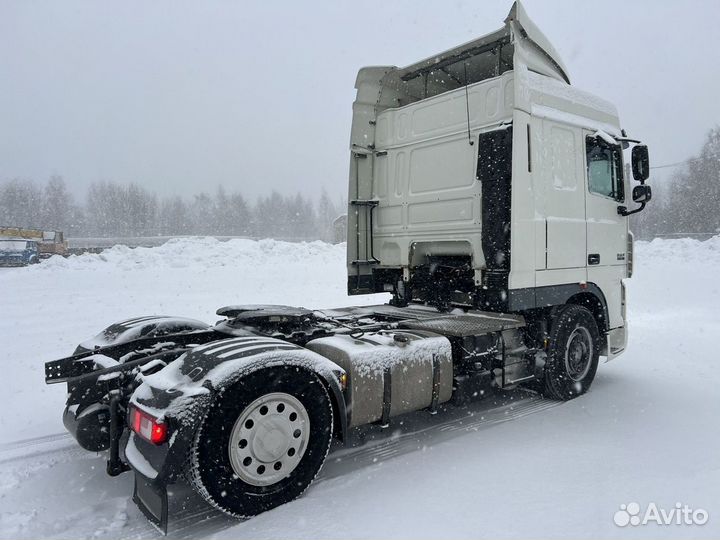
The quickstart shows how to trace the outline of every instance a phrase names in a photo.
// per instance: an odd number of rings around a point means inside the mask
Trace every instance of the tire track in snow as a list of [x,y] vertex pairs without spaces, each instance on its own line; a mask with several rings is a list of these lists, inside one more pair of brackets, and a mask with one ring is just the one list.
[[[316,483],[343,475],[347,472],[347,461],[353,462],[354,470],[416,451],[421,451],[425,448],[494,425],[514,420],[561,405],[563,403],[526,394],[528,396],[497,407],[488,408],[480,402],[472,405],[464,410],[450,406],[445,413],[454,417],[443,422],[437,422],[439,415],[427,416],[421,420],[421,427],[405,431],[401,429],[357,448],[340,449],[328,457],[330,463],[326,464]],[[334,470],[333,464],[339,464],[338,470]]]
[[69,438],[70,436],[68,433],[62,432],[60,433],[52,434],[38,437],[18,440],[0,444],[0,453],[4,452],[8,450],[30,447],[46,443]]
[[[358,429],[360,440],[357,446],[335,446],[313,486],[321,486],[326,482],[407,454],[413,453],[474,432],[540,412],[563,404],[522,391],[515,391],[462,407],[448,405],[443,412],[434,415],[421,411],[393,419],[389,428],[373,425]],[[186,485],[171,486],[170,515],[168,537],[186,539],[213,534],[243,524],[209,506]],[[54,467],[71,466],[87,456],[99,456],[80,449],[69,434],[59,433],[0,445],[0,463],[30,461],[37,463],[37,458],[50,454],[53,460],[60,459]],[[121,530],[108,531],[108,535],[140,540],[157,536],[157,531],[128,500],[129,520]],[[102,531],[96,531],[101,536],[105,536]]]
[[64,451],[73,450],[79,448],[69,433],[58,433],[38,437],[25,439],[0,444],[0,463],[33,458],[50,453],[56,454]]

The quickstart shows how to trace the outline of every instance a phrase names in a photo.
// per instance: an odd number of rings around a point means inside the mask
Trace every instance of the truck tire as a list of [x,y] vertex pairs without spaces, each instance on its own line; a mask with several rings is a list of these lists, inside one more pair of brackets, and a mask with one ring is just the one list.
[[332,437],[333,423],[333,410],[326,388],[317,376],[307,370],[290,366],[259,370],[245,377],[223,392],[209,411],[197,432],[190,458],[188,476],[193,487],[211,504],[223,512],[239,518],[251,517],[297,498],[307,489],[318,473],[328,453]]
[[547,397],[560,400],[569,400],[587,392],[591,385],[598,366],[600,347],[600,335],[597,324],[593,316],[586,308],[576,305],[565,305],[552,315],[550,339],[544,375],[543,392]]

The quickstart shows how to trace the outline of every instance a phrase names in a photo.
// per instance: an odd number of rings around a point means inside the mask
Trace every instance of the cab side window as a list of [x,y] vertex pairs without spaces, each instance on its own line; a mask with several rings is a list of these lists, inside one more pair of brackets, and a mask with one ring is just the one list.
[[624,195],[622,169],[622,156],[620,146],[614,146],[599,138],[593,137],[587,137],[586,142],[588,187],[590,192],[594,193],[620,201],[624,201]]

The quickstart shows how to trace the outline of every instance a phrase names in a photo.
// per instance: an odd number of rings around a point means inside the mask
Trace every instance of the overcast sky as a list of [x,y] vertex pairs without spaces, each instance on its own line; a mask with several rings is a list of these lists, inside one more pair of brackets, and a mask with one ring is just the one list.
[[[394,65],[403,66],[499,28],[510,7],[511,1],[380,1],[350,2],[142,1],[130,2],[0,0],[0,180],[21,177],[44,181],[52,174],[60,174],[77,194],[95,180],[133,181],[162,194],[214,191],[219,184],[253,198],[275,189],[317,194],[323,186],[337,199],[346,193],[349,130],[356,72],[362,65]],[[653,165],[682,160],[697,152],[707,130],[720,121],[720,1],[706,2],[525,0],[526,11],[556,47],[568,67],[572,83],[616,103],[627,133],[649,143]]]

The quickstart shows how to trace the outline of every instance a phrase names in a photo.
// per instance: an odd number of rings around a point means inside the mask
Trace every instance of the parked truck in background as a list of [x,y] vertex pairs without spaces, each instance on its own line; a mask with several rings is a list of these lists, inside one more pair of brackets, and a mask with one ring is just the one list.
[[60,231],[52,231],[37,229],[14,227],[0,227],[0,238],[9,239],[24,239],[34,241],[37,245],[39,256],[42,259],[55,255],[66,256],[69,243],[64,239],[64,233]]
[[8,239],[0,238],[0,266],[23,266],[39,263],[39,250],[36,242],[32,240],[20,239]]
[[[135,476],[134,500],[150,520],[164,528],[168,518],[168,485],[185,478],[212,505],[233,516],[248,518],[299,496],[317,475],[334,438],[345,440],[354,428],[371,423],[389,425],[395,416],[425,409],[433,412],[521,384],[558,401],[575,398],[590,389],[600,358],[613,359],[625,350],[627,339],[625,280],[632,274],[633,244],[627,217],[650,201],[648,148],[625,136],[614,105],[570,85],[569,73],[553,47],[516,2],[500,30],[402,69],[390,66],[362,68],[357,77],[351,136],[347,238],[347,281],[349,294],[392,293],[388,305],[317,310],[285,306],[234,305],[217,310],[222,320],[214,325],[175,317],[140,317],[114,324],[78,347],[72,356],[46,364],[46,382],[68,384],[64,424],[86,450],[108,450],[108,472],[113,475],[132,468]],[[624,150],[632,145],[631,160],[635,188],[624,172]]]

